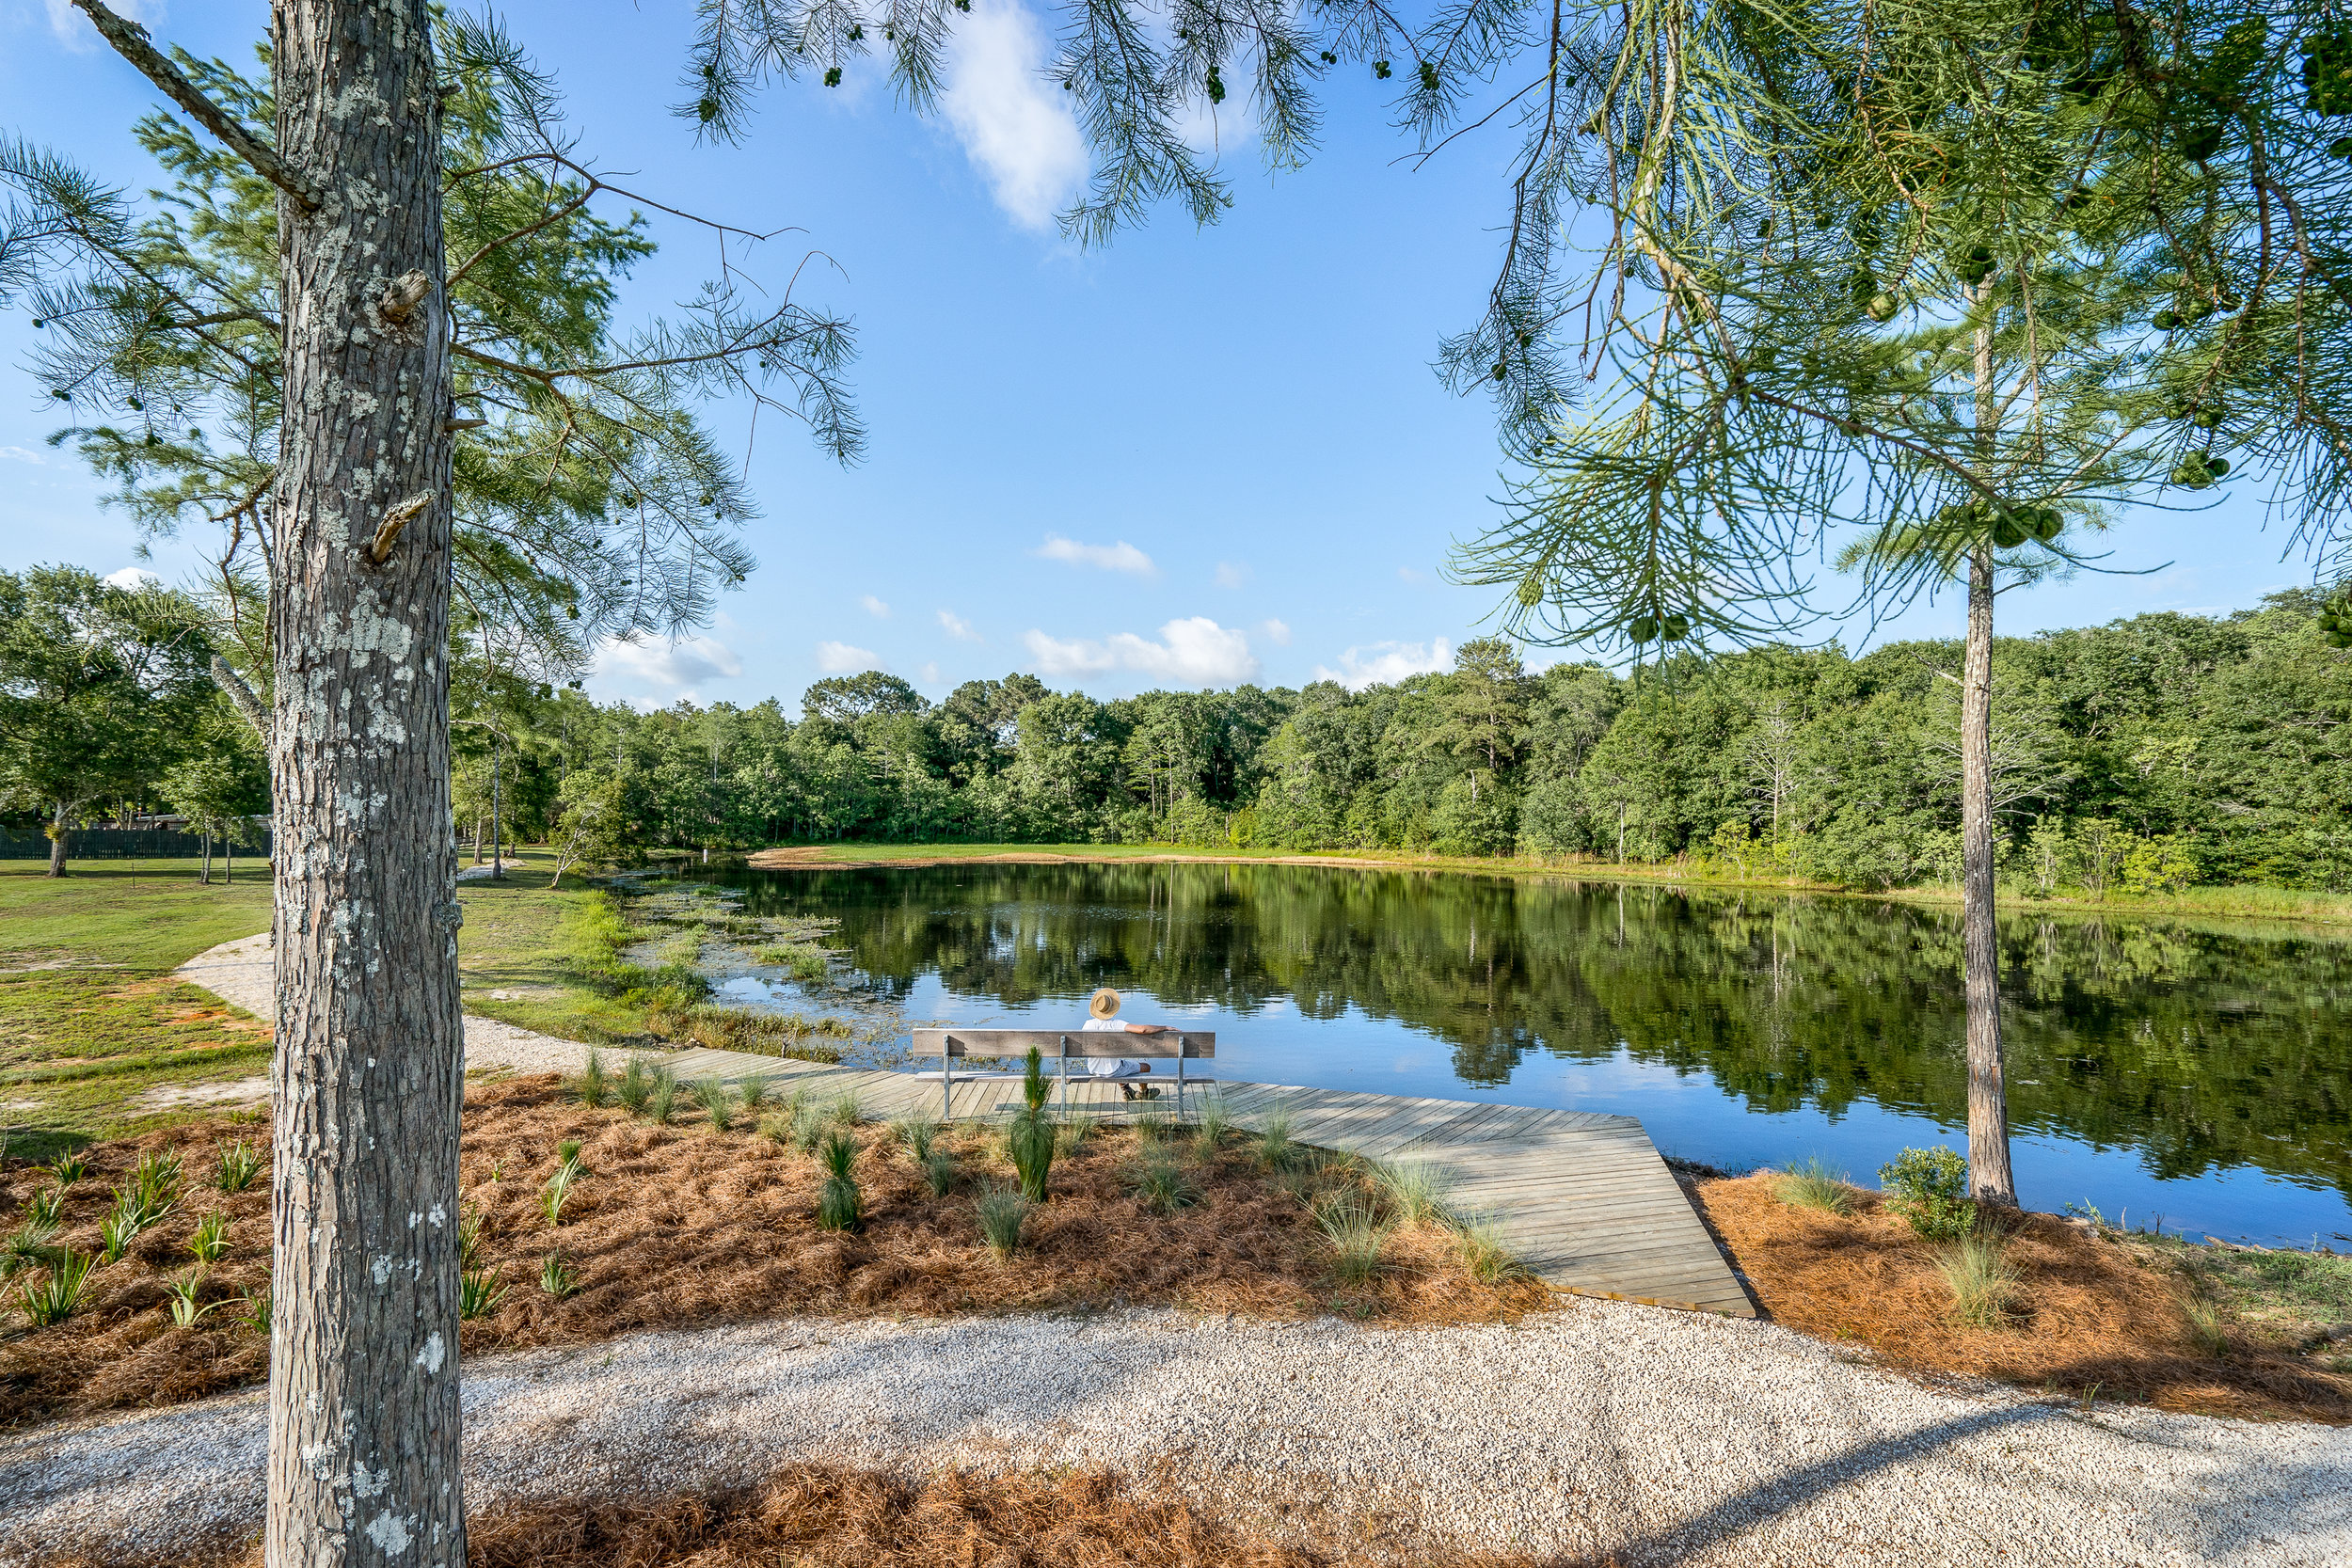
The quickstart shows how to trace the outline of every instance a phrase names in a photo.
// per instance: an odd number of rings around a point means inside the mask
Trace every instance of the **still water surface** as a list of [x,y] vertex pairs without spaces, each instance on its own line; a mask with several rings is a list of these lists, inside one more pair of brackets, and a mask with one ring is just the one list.
[[[1865,1183],[1903,1146],[1964,1142],[1961,952],[1956,912],[1859,900],[1726,895],[1545,879],[1283,866],[1174,863],[747,872],[713,879],[743,889],[752,912],[831,917],[859,980],[920,1021],[1076,1027],[1096,986],[1119,988],[1128,1019],[1216,1029],[1218,1074],[1236,1079],[1630,1114],[1662,1150],[1734,1169],[1820,1154]],[[2298,928],[2022,915],[2003,923],[2005,1024],[2020,1196],[2038,1210],[2089,1200],[2113,1220],[2282,1245],[2351,1242],[2352,942]]]

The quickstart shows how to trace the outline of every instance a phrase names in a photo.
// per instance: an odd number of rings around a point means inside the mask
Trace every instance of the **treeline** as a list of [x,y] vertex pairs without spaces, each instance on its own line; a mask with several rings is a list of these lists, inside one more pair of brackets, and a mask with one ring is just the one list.
[[[964,684],[937,705],[879,672],[818,682],[793,715],[776,702],[639,712],[564,690],[511,689],[460,733],[457,800],[463,832],[488,821],[495,771],[505,816],[532,838],[593,828],[602,848],[730,849],[807,840],[1141,842],[1304,850],[1361,848],[1692,863],[1869,887],[1953,880],[1959,864],[1958,642],[1902,641],[1855,658],[1834,647],[1679,655],[1628,675],[1579,663],[1528,674],[1512,644],[1486,639],[1464,644],[1454,670],[1352,692],[1337,685],[1148,694],[1107,702],[1049,689],[1028,674]],[[2202,881],[2352,890],[2351,659],[2325,641],[2316,594],[2290,591],[2227,618],[2165,613],[1996,643],[1994,785],[2010,881],[2039,889],[2158,891]]]

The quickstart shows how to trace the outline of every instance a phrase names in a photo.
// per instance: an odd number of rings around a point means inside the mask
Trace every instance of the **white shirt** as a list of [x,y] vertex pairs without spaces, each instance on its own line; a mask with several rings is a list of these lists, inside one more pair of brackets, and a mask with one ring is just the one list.
[[[1085,1059],[1084,1075],[1096,1078],[1120,1078],[1136,1076],[1148,1072],[1149,1069],[1137,1061],[1119,1058],[1089,1058]],[[1125,1032],[1125,1024],[1116,1019],[1101,1019],[1089,1018],[1082,1027],[1082,1032]]]

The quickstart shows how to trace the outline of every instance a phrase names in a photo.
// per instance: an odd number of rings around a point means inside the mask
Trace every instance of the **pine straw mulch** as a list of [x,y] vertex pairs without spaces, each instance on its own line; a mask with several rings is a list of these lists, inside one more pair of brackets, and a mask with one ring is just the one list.
[[[580,1104],[552,1074],[473,1086],[464,1111],[460,1178],[467,1212],[482,1220],[478,1265],[506,1288],[498,1307],[462,1325],[465,1354],[595,1341],[640,1328],[680,1328],[787,1313],[916,1317],[1153,1305],[1285,1319],[1330,1311],[1391,1324],[1502,1321],[1549,1304],[1541,1287],[1522,1281],[1484,1286],[1470,1275],[1450,1234],[1429,1226],[1399,1226],[1373,1280],[1343,1284],[1310,1205],[1321,1195],[1373,1192],[1362,1167],[1336,1159],[1268,1173],[1238,1135],[1204,1160],[1187,1139],[1170,1147],[1200,1196],[1192,1206],[1159,1214],[1135,1196],[1138,1132],[1102,1129],[1058,1158],[1018,1254],[1000,1263],[983,1246],[976,1218],[977,1194],[1012,1176],[987,1129],[956,1127],[939,1138],[962,1158],[966,1180],[946,1196],[933,1196],[888,1127],[856,1128],[866,1221],[856,1233],[827,1232],[816,1225],[818,1162],[759,1133],[749,1116],[722,1134],[699,1109],[663,1126]],[[88,1173],[71,1190],[56,1243],[92,1253],[101,1223],[141,1152],[169,1148],[182,1152],[187,1187],[167,1219],[139,1236],[120,1260],[93,1270],[81,1307],[62,1324],[33,1330],[11,1302],[0,1347],[0,1426],[105,1409],[171,1404],[262,1379],[267,1338],[244,1322],[243,1292],[267,1293],[270,1233],[268,1172],[236,1195],[211,1187],[220,1150],[240,1138],[267,1150],[265,1123],[221,1117],[85,1148]],[[189,1236],[210,1211],[229,1217],[229,1249],[204,1275],[199,1301],[221,1304],[189,1328],[171,1323],[166,1282],[190,1274]],[[586,1174],[551,1228],[540,1202],[565,1139],[578,1139]],[[7,1205],[22,1207],[47,1174],[20,1161],[5,1171]],[[578,1289],[560,1301],[541,1288],[543,1259],[562,1255]]]
[[[1378,1560],[1387,1568],[1412,1568],[1430,1560],[1301,1547],[1208,1513],[1192,1502],[1152,1497],[1121,1478],[1098,1472],[980,1476],[951,1470],[913,1481],[875,1471],[823,1465],[788,1467],[757,1488],[636,1503],[507,1503],[468,1519],[468,1568],[1331,1568],[1343,1562]],[[169,1568],[262,1568],[259,1542],[167,1559]],[[64,1558],[55,1568],[166,1568],[166,1560],[98,1556]],[[1520,1559],[1444,1559],[1455,1568],[1529,1568]],[[1552,1561],[1545,1568],[1606,1568],[1605,1564]]]
[[1953,1319],[1951,1293],[1935,1268],[1938,1249],[1881,1208],[1876,1195],[1855,1189],[1849,1215],[1790,1205],[1777,1198],[1774,1174],[1684,1183],[1772,1320],[1832,1341],[1866,1346],[1889,1365],[1918,1371],[1987,1378],[2087,1400],[2141,1402],[2168,1410],[2253,1418],[2352,1423],[2352,1379],[2312,1367],[2287,1348],[2239,1337],[2221,1356],[2200,1348],[2184,1309],[2185,1282],[2155,1250],[2045,1214],[2025,1213],[2012,1219],[2007,1255],[2023,1278],[2008,1322],[1997,1328],[1970,1327]]

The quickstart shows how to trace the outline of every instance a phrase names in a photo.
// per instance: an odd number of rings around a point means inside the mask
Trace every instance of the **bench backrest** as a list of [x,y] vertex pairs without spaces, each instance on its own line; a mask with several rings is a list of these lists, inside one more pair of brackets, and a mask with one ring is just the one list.
[[913,1031],[913,1053],[917,1056],[1021,1057],[1034,1045],[1048,1060],[1065,1056],[1073,1058],[1214,1058],[1216,1040],[1214,1032],[1175,1031],[1154,1034],[1073,1030],[919,1028]]

